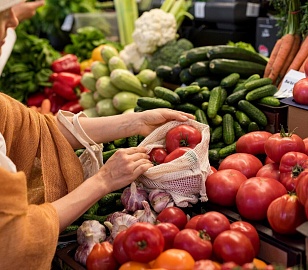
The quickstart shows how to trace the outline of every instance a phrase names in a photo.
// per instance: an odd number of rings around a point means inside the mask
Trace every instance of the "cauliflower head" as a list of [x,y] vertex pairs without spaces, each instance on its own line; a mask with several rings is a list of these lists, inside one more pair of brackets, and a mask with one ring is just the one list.
[[176,24],[175,16],[160,9],[156,8],[149,11],[144,12],[135,22],[135,29],[132,35],[133,39],[137,46],[139,51],[145,54],[151,54],[156,51],[157,48],[176,38],[177,29]]

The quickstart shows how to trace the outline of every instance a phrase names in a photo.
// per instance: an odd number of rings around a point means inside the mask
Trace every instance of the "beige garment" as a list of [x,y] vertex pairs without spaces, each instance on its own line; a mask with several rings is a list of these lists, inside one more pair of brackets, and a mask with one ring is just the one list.
[[27,184],[25,174],[22,172],[12,173],[0,166],[0,196],[1,200],[0,209],[0,270],[7,270],[23,269],[32,270],[50,270],[51,264],[57,246],[59,227],[59,221],[56,211],[52,205],[48,203],[40,205],[28,205],[27,198]]
[[0,92],[0,133],[2,133],[6,143],[8,156],[14,163],[18,171],[23,171],[26,175],[28,190],[28,199],[30,203],[35,203],[52,202],[62,197],[82,183],[83,179],[83,170],[80,162],[70,145],[59,130],[52,115],[42,115],[28,108],[21,103]]

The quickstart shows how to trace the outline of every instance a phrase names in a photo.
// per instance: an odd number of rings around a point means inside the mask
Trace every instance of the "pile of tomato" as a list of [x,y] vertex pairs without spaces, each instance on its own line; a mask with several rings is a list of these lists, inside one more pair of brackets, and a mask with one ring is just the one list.
[[215,211],[210,211],[203,214],[196,215],[189,219],[183,210],[177,207],[167,207],[158,216],[155,224],[144,222],[139,222],[135,223],[128,228],[118,233],[112,244],[107,241],[95,244],[87,259],[87,270],[93,270],[98,269],[102,270],[106,269],[111,270],[143,270],[147,269],[184,270],[197,270],[201,269],[216,270],[223,270],[241,266],[242,269],[273,269],[271,266],[256,258],[260,247],[260,241],[259,236],[254,226],[247,222],[243,221],[238,221],[231,223],[225,215]]

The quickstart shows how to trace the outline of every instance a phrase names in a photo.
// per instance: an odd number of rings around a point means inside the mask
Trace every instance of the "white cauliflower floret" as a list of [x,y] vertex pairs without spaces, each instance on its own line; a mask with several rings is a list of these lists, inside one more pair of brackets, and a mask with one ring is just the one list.
[[133,43],[127,45],[120,51],[119,55],[122,60],[123,60],[127,67],[132,67],[134,71],[138,72],[140,69],[146,58],[144,54],[140,53],[136,44],[136,43],[133,42]]
[[168,42],[175,39],[177,30],[175,17],[171,14],[164,11],[160,9],[150,9],[152,10],[143,13],[135,22],[135,29],[132,35],[133,39],[137,46],[140,53],[147,54],[151,54],[156,51],[158,47],[162,46]]

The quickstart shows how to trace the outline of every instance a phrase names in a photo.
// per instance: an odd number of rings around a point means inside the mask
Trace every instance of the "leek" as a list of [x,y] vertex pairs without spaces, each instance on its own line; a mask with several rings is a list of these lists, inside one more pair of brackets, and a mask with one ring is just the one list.
[[138,12],[138,6],[136,0],[114,0],[114,4],[117,16],[118,29],[120,42],[122,46],[124,46],[132,43],[133,41],[132,35],[135,28],[135,22],[139,15]]

